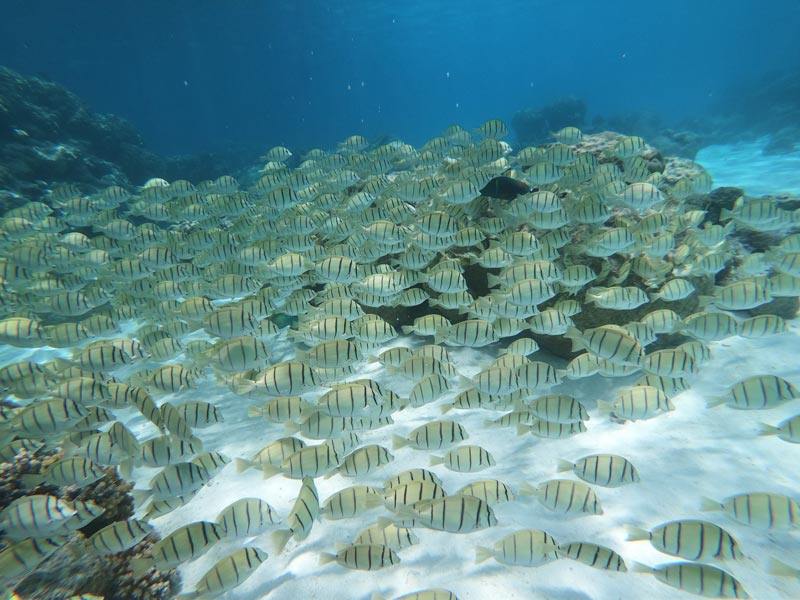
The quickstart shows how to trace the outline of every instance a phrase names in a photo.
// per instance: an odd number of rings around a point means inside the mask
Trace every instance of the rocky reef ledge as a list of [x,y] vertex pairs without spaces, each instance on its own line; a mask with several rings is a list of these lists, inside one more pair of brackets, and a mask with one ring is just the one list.
[[27,77],[0,65],[0,212],[9,209],[19,196],[39,197],[56,183],[71,183],[97,189],[114,185],[141,185],[156,172],[170,179],[183,178],[193,180],[234,173],[255,161],[258,152],[245,149],[227,152],[163,157],[148,149],[142,137],[132,124],[119,116],[97,113],[77,96],[58,84],[39,77]]

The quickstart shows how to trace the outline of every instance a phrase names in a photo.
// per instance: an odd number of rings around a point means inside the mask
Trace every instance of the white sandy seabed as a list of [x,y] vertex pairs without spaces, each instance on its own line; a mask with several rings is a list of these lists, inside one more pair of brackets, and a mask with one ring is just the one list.
[[[773,424],[800,412],[800,400],[765,411],[742,411],[723,406],[707,408],[706,401],[724,394],[732,383],[750,375],[771,373],[800,384],[800,320],[786,334],[759,340],[736,338],[710,344],[714,356],[694,379],[691,389],[672,398],[677,410],[649,420],[617,424],[598,414],[596,400],[611,400],[617,391],[632,383],[637,376],[611,380],[597,376],[563,383],[552,389],[574,396],[589,408],[588,431],[565,440],[546,440],[504,429],[485,427],[484,420],[497,418],[503,413],[488,410],[450,411],[446,417],[458,419],[470,434],[469,443],[481,445],[492,453],[497,465],[475,474],[454,473],[441,466],[433,467],[450,493],[473,481],[492,477],[509,484],[516,493],[522,481],[536,484],[557,477],[577,478],[571,473],[556,473],[557,459],[575,460],[592,453],[615,453],[630,459],[638,469],[642,481],[615,489],[593,486],[604,508],[604,515],[570,517],[551,512],[528,495],[494,507],[498,526],[468,534],[450,534],[417,528],[420,544],[399,552],[402,564],[373,572],[349,571],[335,564],[319,565],[319,552],[334,552],[336,544],[347,542],[379,516],[392,516],[385,508],[374,509],[355,519],[317,521],[305,542],[291,541],[284,552],[276,555],[268,533],[251,540],[224,540],[203,557],[180,568],[186,591],[221,557],[247,543],[265,548],[271,556],[248,581],[225,597],[233,599],[368,599],[374,591],[390,597],[428,587],[447,587],[463,599],[508,598],[584,599],[690,597],[660,583],[649,574],[604,572],[565,558],[534,568],[504,566],[492,560],[475,565],[475,546],[490,546],[514,530],[532,528],[547,530],[559,542],[588,541],[614,548],[627,561],[655,565],[679,560],[656,551],[646,542],[627,542],[625,524],[648,528],[673,519],[700,518],[719,524],[734,535],[748,558],[724,565],[754,598],[800,597],[800,582],[766,574],[768,557],[778,557],[793,564],[800,562],[800,532],[764,532],[738,524],[722,513],[705,513],[698,510],[703,496],[718,500],[744,492],[767,491],[797,497],[800,486],[800,445],[758,435],[759,422]],[[301,483],[279,475],[265,481],[256,469],[238,473],[230,463],[185,506],[152,522],[163,535],[196,520],[214,520],[221,509],[241,497],[263,497],[285,518]],[[196,398],[214,402],[224,413],[225,423],[196,431],[207,449],[217,449],[231,457],[249,457],[270,441],[284,435],[282,426],[247,417],[247,406],[260,402],[235,396],[221,386],[163,397],[178,403]],[[321,500],[354,483],[380,486],[390,475],[415,467],[429,467],[429,453],[407,448],[394,451],[395,461],[358,480],[338,476],[315,479]],[[403,435],[430,420],[440,418],[440,406],[453,398],[454,390],[435,403],[397,413],[392,426],[361,435],[362,442],[390,446],[391,433]],[[481,349],[455,348],[450,350],[460,373],[470,377],[494,360],[502,344]],[[413,382],[367,364],[359,375],[373,377],[405,397]],[[155,435],[155,428],[133,412],[115,411],[141,439]],[[137,487],[145,488],[157,470],[142,468],[134,471]],[[41,349],[32,354],[37,361],[51,358],[56,351]],[[398,338],[392,345],[421,345],[422,339]],[[549,360],[537,352],[531,359]]]
[[769,139],[765,137],[754,141],[722,145],[714,145],[703,148],[697,153],[695,160],[706,167],[714,180],[715,186],[731,186],[743,188],[748,195],[753,196],[772,194],[785,194],[800,195],[800,140],[797,141],[794,152],[776,155],[766,155],[762,152]]
[[[491,546],[514,530],[532,528],[548,531],[558,542],[583,541],[609,546],[627,561],[655,565],[681,560],[658,552],[646,542],[626,542],[626,525],[649,528],[674,519],[707,519],[729,530],[740,543],[746,559],[721,565],[738,579],[753,599],[800,598],[800,580],[770,576],[766,569],[770,556],[800,567],[800,532],[766,532],[740,525],[721,513],[703,513],[699,509],[703,496],[719,500],[735,494],[764,491],[800,497],[800,445],[758,435],[759,423],[775,424],[800,412],[799,400],[765,411],[742,411],[723,406],[707,408],[707,400],[723,395],[733,383],[753,374],[776,374],[800,385],[800,321],[796,320],[787,334],[758,340],[735,338],[710,344],[714,356],[692,380],[691,389],[672,398],[677,410],[646,421],[617,424],[599,415],[596,400],[610,400],[639,376],[609,380],[598,375],[556,386],[554,391],[573,395],[590,409],[589,431],[564,440],[547,440],[505,429],[485,427],[484,420],[498,418],[502,413],[483,410],[451,411],[446,418],[457,418],[469,432],[469,442],[489,449],[498,464],[478,473],[458,474],[439,466],[430,468],[441,477],[448,494],[477,479],[494,478],[509,484],[516,494],[524,481],[534,485],[560,476],[578,480],[572,473],[557,473],[557,459],[575,460],[592,453],[615,453],[630,459],[638,469],[642,481],[615,489],[593,486],[605,510],[600,516],[570,517],[551,512],[532,497],[518,495],[515,501],[494,506],[498,526],[467,534],[452,534],[417,528],[420,543],[400,552],[401,564],[374,572],[350,571],[336,564],[319,565],[320,552],[335,552],[336,543],[346,543],[381,516],[392,517],[385,508],[374,509],[355,519],[316,521],[309,537],[300,543],[291,540],[283,553],[276,554],[268,533],[252,540],[224,540],[202,557],[179,568],[188,591],[217,560],[245,544],[261,546],[271,557],[243,584],[225,597],[232,599],[368,599],[375,591],[389,598],[424,588],[445,587],[463,599],[588,599],[693,597],[662,584],[649,574],[605,572],[565,558],[535,568],[507,567],[492,560],[476,565],[475,546]],[[162,535],[196,520],[214,520],[221,509],[239,498],[256,496],[268,501],[285,520],[301,483],[279,475],[265,481],[256,469],[238,473],[230,463],[185,506],[152,522]],[[284,435],[283,427],[247,415],[247,407],[261,402],[235,396],[222,386],[210,386],[159,399],[180,402],[199,399],[214,402],[222,411],[226,422],[196,431],[206,450],[216,449],[229,456],[248,458],[269,442]],[[315,480],[322,501],[346,486],[361,484],[380,486],[389,477],[405,469],[429,466],[429,453],[407,448],[394,451],[395,461],[358,480],[337,476]],[[363,443],[390,446],[392,433],[403,435],[430,420],[441,418],[440,407],[460,391],[455,389],[433,404],[396,413],[394,425],[360,435]],[[450,348],[460,374],[470,377],[496,359],[503,343],[480,349]],[[376,364],[365,364],[357,377],[371,377],[406,397],[413,382],[387,372]],[[0,363],[23,359],[48,360],[64,352],[46,349],[22,351],[5,347],[0,352]],[[155,428],[133,412],[115,411],[142,440],[156,434]],[[137,488],[146,488],[156,469],[134,470]],[[432,339],[400,337],[392,345],[423,345]],[[564,363],[537,353],[529,358]],[[281,344],[289,353],[274,360],[291,358],[290,344]],[[715,179],[718,164],[707,164]],[[307,395],[312,400],[322,391]]]

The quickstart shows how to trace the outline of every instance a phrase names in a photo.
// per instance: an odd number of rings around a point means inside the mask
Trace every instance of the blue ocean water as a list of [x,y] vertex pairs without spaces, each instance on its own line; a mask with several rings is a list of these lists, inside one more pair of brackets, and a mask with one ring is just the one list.
[[[674,1],[651,6],[640,2],[321,2],[212,1],[27,3],[5,0],[0,25],[0,65],[57,82],[99,111],[123,116],[142,134],[148,147],[160,154],[191,154],[288,146],[295,154],[289,168],[312,146],[333,150],[347,135],[365,135],[373,147],[392,137],[419,147],[455,122],[471,130],[492,117],[510,124],[508,141],[517,152],[525,146],[514,123],[517,112],[576,102],[588,111],[578,124],[587,135],[608,129],[645,137],[663,156],[648,154],[656,168],[664,156],[696,156],[718,186],[740,186],[747,195],[799,194],[800,54],[795,43],[800,7],[796,1]],[[300,169],[291,201],[282,207],[272,189],[257,188],[253,159],[240,170],[205,162],[184,177],[133,165],[72,180],[96,165],[97,140],[72,140],[65,116],[53,136],[0,126],[0,177],[6,175],[5,149],[29,150],[13,190],[0,180],[3,201],[47,200],[67,225],[19,220],[0,223],[0,264],[31,266],[36,276],[12,279],[9,314],[30,312],[50,325],[84,322],[83,302],[100,302],[96,315],[113,314],[121,328],[57,347],[55,337],[30,350],[0,343],[0,366],[25,359],[61,368],[99,338],[111,338],[136,355],[113,375],[151,390],[160,407],[203,399],[224,413],[225,422],[195,426],[206,451],[220,451],[229,459],[247,459],[295,426],[263,421],[258,411],[270,395],[242,397],[222,382],[232,376],[217,357],[212,326],[184,316],[206,309],[201,297],[216,311],[262,290],[277,297],[259,316],[261,327],[240,337],[269,344],[270,362],[297,360],[309,351],[289,333],[317,315],[305,298],[322,280],[288,277],[276,260],[287,256],[318,272],[339,231],[348,239],[333,250],[365,259],[360,276],[398,260],[392,243],[373,261],[359,219],[390,218],[411,231],[401,244],[428,243],[416,215],[462,214],[457,202],[441,193],[421,201],[405,177],[431,180],[398,152],[390,174],[395,184],[374,206],[343,182],[341,206],[313,197]],[[463,600],[504,597],[671,599],[678,593],[648,575],[596,571],[564,559],[530,570],[476,562],[476,551],[523,527],[543,528],[560,540],[608,545],[633,564],[658,565],[674,559],[629,536],[631,527],[649,528],[672,519],[705,518],[731,529],[746,551],[746,560],[725,565],[755,598],[798,596],[800,582],[770,574],[771,559],[781,558],[797,569],[800,543],[795,531],[760,530],[702,506],[741,494],[768,493],[796,499],[800,446],[775,437],[775,427],[797,416],[797,394],[760,412],[715,405],[743,377],[777,375],[799,383],[797,304],[783,305],[787,329],[775,337],[711,336],[693,349],[707,362],[668,414],[624,425],[599,409],[636,381],[622,369],[563,382],[562,388],[593,411],[587,432],[573,438],[539,439],[487,424],[515,403],[448,412],[471,433],[470,443],[490,449],[497,463],[475,477],[436,466],[449,493],[485,476],[508,482],[518,497],[497,507],[499,527],[461,537],[419,528],[421,543],[402,552],[402,564],[377,574],[320,565],[320,553],[330,553],[387,510],[354,519],[318,518],[310,535],[280,552],[267,534],[247,541],[268,548],[272,557],[256,575],[226,596],[231,599],[366,598],[378,593],[390,597],[425,587],[452,587]],[[556,515],[521,490],[561,476],[558,462],[600,452],[626,456],[642,470],[636,485],[599,489],[604,515]],[[149,519],[162,537],[189,523],[213,520],[231,502],[254,496],[270,501],[287,521],[300,484],[282,475],[265,482],[260,468],[240,472],[230,464],[176,511]],[[762,279],[778,260],[776,238],[741,235],[724,248],[713,239],[725,231],[711,215],[702,230],[677,220],[685,247],[700,264],[706,252],[724,254],[734,278]],[[462,378],[429,403],[399,411],[392,426],[363,432],[363,443],[386,445],[439,418],[467,384]],[[434,465],[427,450],[394,447],[392,465],[358,478],[316,478],[321,500],[354,483],[381,487],[391,473]],[[469,378],[487,370],[507,347],[507,340],[482,348],[450,346],[454,371]],[[407,400],[419,379],[374,362],[357,360],[352,377],[369,377]],[[180,563],[183,591],[190,591],[218,561],[246,542],[228,538],[199,560]],[[161,430],[131,406],[116,407],[117,417],[141,442],[160,435]],[[160,385],[148,371],[177,362],[201,379],[199,387]],[[486,247],[529,223],[508,225],[470,213],[463,221],[487,229]],[[433,336],[410,334],[359,350],[365,357],[398,346],[417,349]],[[794,200],[781,197],[782,234],[796,229],[800,213]],[[137,464],[128,478],[140,492],[153,487],[154,467]],[[125,258],[149,261],[142,278],[127,278]],[[674,195],[674,218],[687,193],[672,180],[658,184]],[[709,294],[714,275],[683,271]],[[615,278],[637,252],[615,252]],[[540,352],[533,359],[563,368],[567,359]],[[555,249],[564,266],[575,260],[572,244]],[[454,143],[453,154],[441,159],[442,173],[462,156]],[[228,275],[241,274],[240,290],[223,290]],[[76,287],[67,294],[45,286],[60,279]],[[583,222],[566,226],[572,242],[587,229]],[[710,191],[711,183],[695,171],[697,190]],[[173,182],[140,187],[146,179],[163,176]],[[313,403],[328,389],[320,385],[305,397]],[[640,292],[657,289],[636,272]],[[123,142],[110,138],[103,147],[106,156]],[[628,184],[641,163],[625,163]],[[396,304],[377,305],[391,321]],[[92,243],[110,254],[83,254]],[[365,307],[376,308],[374,297],[361,294]],[[452,254],[465,264],[473,257],[458,250]],[[643,215],[627,211],[635,228]],[[222,173],[240,178],[208,182]],[[722,198],[733,207],[736,190]],[[134,351],[140,338],[148,356]],[[137,501],[137,518],[149,509]],[[752,323],[742,311],[736,323]]]
[[353,0],[345,2],[240,0],[233,2],[201,1],[79,2],[4,0],[0,32],[0,63],[22,72],[42,74],[72,90],[99,111],[125,116],[142,132],[149,146],[162,153],[185,153],[243,145],[329,148],[355,132],[373,139],[388,134],[419,145],[454,122],[473,127],[492,117],[509,120],[517,109],[540,106],[569,95],[584,99],[591,115],[616,115],[639,111],[670,123],[689,116],[700,117],[731,86],[779,69],[790,71],[800,65],[796,36],[800,6],[795,0],[716,0],[649,3],[627,0],[613,2],[528,0],[480,2]]

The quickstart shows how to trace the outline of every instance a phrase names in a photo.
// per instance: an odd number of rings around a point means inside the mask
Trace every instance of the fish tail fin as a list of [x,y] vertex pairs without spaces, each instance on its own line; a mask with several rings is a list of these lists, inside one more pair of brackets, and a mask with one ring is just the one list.
[[701,500],[700,510],[704,512],[711,512],[718,511],[722,509],[722,504],[712,499],[705,497],[704,496]]
[[713,397],[706,401],[706,408],[713,408],[724,404],[729,400],[724,397]]
[[368,494],[364,500],[364,504],[366,509],[368,510],[380,507],[384,505],[384,497],[380,494]]
[[134,505],[138,507],[143,506],[152,493],[151,490],[132,490],[131,493],[134,501]]
[[563,472],[571,470],[574,468],[572,462],[562,459],[558,459],[557,466],[557,472]]
[[323,553],[325,552],[319,554],[319,564],[322,565],[328,564],[337,560],[336,555],[329,553]]
[[133,459],[126,459],[121,462],[118,466],[118,473],[121,479],[130,481],[132,478],[132,472],[134,464]]
[[769,573],[778,576],[789,576],[800,577],[800,569],[796,569],[784,563],[777,559],[773,558],[769,562]]
[[780,429],[776,427],[763,423],[759,423],[759,429],[758,434],[761,436],[768,436],[777,435],[780,431]]
[[231,390],[237,395],[246,395],[256,388],[256,384],[254,381],[238,379],[231,383]]
[[652,573],[653,569],[646,565],[633,561],[635,562],[631,562],[629,570],[635,573]]
[[700,295],[698,298],[698,308],[701,309],[706,307],[714,303],[716,299],[714,296]]
[[651,535],[650,532],[642,528],[627,525],[623,528],[627,531],[626,541],[647,541],[651,539]]
[[45,478],[40,474],[26,474],[22,475],[20,479],[23,487],[28,488],[33,488],[43,483]]
[[612,414],[613,410],[613,403],[608,401],[598,400],[597,405],[598,405],[598,409],[600,416],[608,416]]
[[567,327],[567,331],[563,336],[572,341],[572,352],[584,349],[588,349],[585,344],[582,338],[582,333],[575,326],[571,325]]
[[234,461],[236,473],[240,473],[248,469],[254,465],[254,463],[248,460],[240,458],[235,458]]
[[392,437],[392,449],[395,450],[408,446],[409,443],[407,439],[400,436],[395,433]]
[[494,551],[490,548],[480,546],[476,546],[475,551],[475,561],[477,565],[488,560],[494,556]]
[[273,465],[267,464],[262,466],[263,479],[268,479],[280,473],[280,469]]
[[292,536],[292,530],[279,530],[272,533],[272,541],[276,548],[276,552],[279,553],[283,551]]

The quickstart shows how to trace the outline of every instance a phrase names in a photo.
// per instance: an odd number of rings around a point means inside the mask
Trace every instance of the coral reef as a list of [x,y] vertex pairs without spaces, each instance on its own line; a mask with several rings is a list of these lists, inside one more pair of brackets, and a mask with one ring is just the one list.
[[237,172],[253,163],[259,151],[254,148],[235,148],[224,152],[162,157],[147,148],[143,139],[131,123],[117,116],[95,112],[75,95],[56,83],[37,77],[26,77],[7,68],[0,66],[0,210],[5,210],[19,202],[18,197],[39,198],[56,183],[66,182],[93,189],[114,185],[141,184],[155,175],[171,180],[181,178],[195,181]]
[[107,185],[143,180],[159,169],[160,158],[145,149],[143,141],[130,123],[116,116],[95,113],[76,96],[57,84],[37,77],[27,78],[7,68],[0,68],[0,157],[5,167],[0,174],[0,186],[26,192],[40,180]]
[[650,139],[653,145],[659,148],[664,154],[672,157],[676,157],[694,159],[698,151],[710,142],[705,135],[696,131],[685,129],[664,128],[656,132]]
[[74,595],[91,593],[109,600],[166,600],[175,596],[180,587],[180,581],[176,569],[164,573],[151,568],[141,577],[134,577],[128,565],[132,559],[147,553],[150,546],[159,539],[155,536],[150,536],[132,549],[114,555],[98,556],[87,550],[83,538],[76,533],[71,540],[18,585],[15,592],[28,600],[46,600],[54,598],[67,598]]
[[795,69],[779,72],[765,73],[754,79],[745,79],[718,94],[710,112],[714,117],[706,120],[706,128],[713,128],[716,136],[722,138],[758,137],[768,134],[773,137],[768,152],[779,153],[792,150],[800,138],[800,75]]
[[[61,452],[43,449],[33,453],[22,451],[10,462],[0,464],[0,512],[16,499],[27,495],[50,494],[71,502],[76,500],[91,501],[104,509],[103,514],[72,534],[70,540],[15,586],[15,590],[21,597],[32,600],[70,597],[77,594],[90,593],[103,596],[108,600],[161,600],[173,597],[181,585],[176,571],[161,572],[151,568],[143,577],[134,577],[129,566],[131,559],[149,553],[149,547],[159,539],[153,534],[128,551],[106,556],[97,556],[86,548],[85,540],[98,530],[116,521],[127,519],[133,515],[133,499],[129,492],[133,486],[120,478],[114,468],[107,468],[104,478],[80,489],[42,484],[29,488],[22,486],[22,475],[38,474],[51,463],[63,456]],[[0,551],[6,546],[0,536]]]
[[[0,462],[0,511],[4,510],[11,503],[21,497],[37,493],[50,493],[57,488],[50,486],[38,486],[34,488],[25,488],[22,483],[23,475],[39,474],[45,466],[55,459],[52,457],[60,456],[58,452],[41,449],[37,452],[33,453],[24,450],[20,451],[12,462]],[[0,544],[2,544],[2,538],[0,538]]]
[[736,187],[721,187],[713,190],[707,194],[696,194],[689,196],[686,200],[687,207],[693,208],[706,211],[706,222],[718,223],[720,219],[720,214],[722,209],[731,210],[735,201],[744,194],[744,190]]

